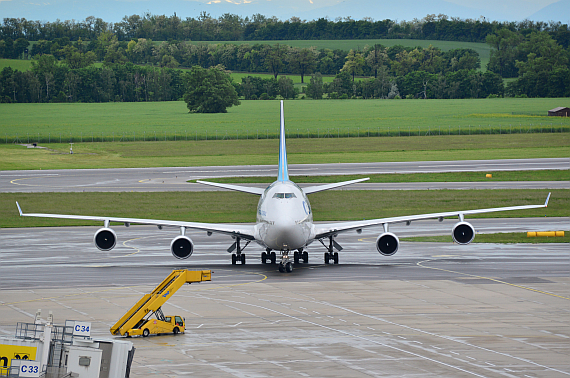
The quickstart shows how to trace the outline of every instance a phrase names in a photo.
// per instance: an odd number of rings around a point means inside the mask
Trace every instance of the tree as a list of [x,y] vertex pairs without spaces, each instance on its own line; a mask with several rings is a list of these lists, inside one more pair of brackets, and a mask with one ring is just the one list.
[[374,77],[377,78],[378,69],[383,66],[384,62],[388,59],[388,55],[386,54],[385,49],[381,44],[375,44],[372,49],[370,49],[366,58],[366,63],[374,72]]
[[501,29],[496,34],[488,35],[486,41],[492,48],[488,65],[488,70],[498,73],[504,78],[517,77],[518,75],[517,69],[515,66],[515,62],[518,52],[517,47],[522,41],[522,36],[507,29]]
[[306,89],[307,96],[314,99],[322,99],[323,92],[323,81],[322,76],[320,73],[316,73],[311,77],[310,82],[308,85]]
[[186,76],[186,92],[184,95],[184,100],[187,104],[188,109],[192,113],[223,113],[227,112],[226,108],[235,105],[240,105],[237,94],[229,76],[221,70],[214,67],[207,69],[198,66],[194,66]]
[[276,79],[278,75],[282,70],[284,66],[284,60],[287,54],[289,47],[284,45],[277,44],[272,47],[267,47],[265,58],[265,65],[268,70],[271,71]]
[[363,73],[362,69],[364,65],[364,59],[361,54],[351,49],[346,57],[346,61],[341,71],[346,71],[352,76],[352,80],[354,83],[355,75]]
[[298,91],[295,89],[294,85],[293,80],[285,76],[280,76],[278,80],[279,93],[283,98],[287,99],[296,97]]
[[301,74],[301,83],[304,83],[304,78],[305,74],[310,74],[314,69],[316,65],[316,60],[315,58],[316,54],[313,49],[305,48],[300,49],[295,48],[290,51],[289,57],[289,68],[292,72]]

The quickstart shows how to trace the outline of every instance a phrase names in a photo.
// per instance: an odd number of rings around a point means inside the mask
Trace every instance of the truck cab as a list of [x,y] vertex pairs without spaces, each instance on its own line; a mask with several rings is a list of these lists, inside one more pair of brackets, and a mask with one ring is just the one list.
[[157,334],[174,333],[172,334],[184,333],[185,329],[185,320],[180,316],[164,316],[164,319],[153,319],[155,318],[141,320],[134,328],[128,330],[125,335],[126,337],[135,336],[141,336],[146,337],[152,334]]

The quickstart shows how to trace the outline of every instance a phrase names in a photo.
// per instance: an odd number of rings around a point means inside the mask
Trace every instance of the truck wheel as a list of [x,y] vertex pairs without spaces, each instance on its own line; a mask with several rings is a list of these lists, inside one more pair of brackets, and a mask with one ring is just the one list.
[[148,329],[144,329],[143,332],[143,337],[148,337],[150,332],[149,331]]
[[180,334],[178,333],[180,332],[178,327],[175,327],[173,330],[174,335]]
[[126,338],[130,338],[130,336],[128,332],[126,332],[125,335]]

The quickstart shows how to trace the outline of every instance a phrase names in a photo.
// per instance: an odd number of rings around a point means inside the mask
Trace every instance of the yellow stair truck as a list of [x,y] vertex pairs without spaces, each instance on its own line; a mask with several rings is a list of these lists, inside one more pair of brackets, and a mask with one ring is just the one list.
[[[181,287],[186,283],[209,281],[211,280],[211,270],[193,271],[185,270],[175,270],[167,277],[149,294],[145,294],[110,330],[113,335],[122,335],[127,337],[134,336],[141,336],[146,337],[151,334],[172,333],[177,334],[185,331],[185,320],[180,316],[165,316],[162,311],[161,306]],[[153,314],[156,318],[151,318]]]

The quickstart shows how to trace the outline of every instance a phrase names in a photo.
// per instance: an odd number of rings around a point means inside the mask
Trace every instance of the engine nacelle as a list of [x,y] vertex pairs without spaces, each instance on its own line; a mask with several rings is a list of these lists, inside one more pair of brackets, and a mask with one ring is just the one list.
[[385,256],[390,256],[394,255],[397,251],[399,247],[399,241],[398,237],[394,234],[389,232],[387,232],[380,235],[379,236],[376,241],[376,246],[379,253]]
[[192,241],[188,236],[180,235],[173,239],[170,246],[171,252],[173,256],[179,259],[187,259],[192,255],[194,246]]
[[471,243],[475,235],[475,231],[473,227],[470,223],[466,222],[459,222],[455,224],[452,230],[452,235],[454,242],[461,245],[465,245]]
[[117,238],[116,233],[112,229],[108,228],[101,228],[95,233],[94,238],[94,243],[99,250],[104,251],[109,251],[115,247]]

